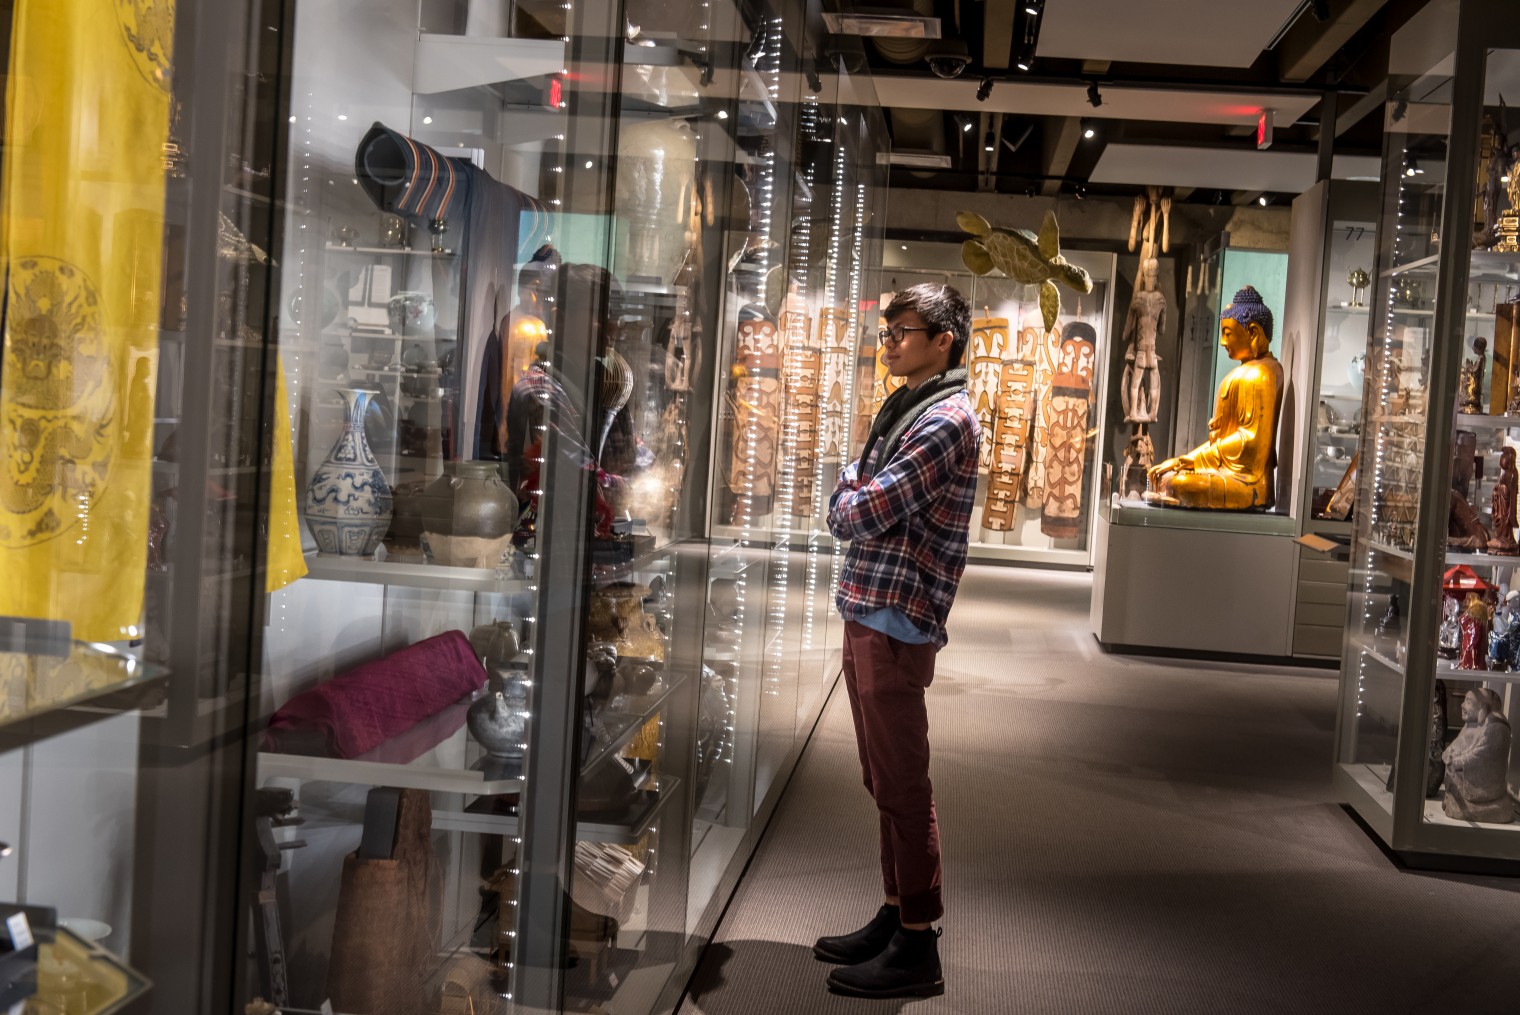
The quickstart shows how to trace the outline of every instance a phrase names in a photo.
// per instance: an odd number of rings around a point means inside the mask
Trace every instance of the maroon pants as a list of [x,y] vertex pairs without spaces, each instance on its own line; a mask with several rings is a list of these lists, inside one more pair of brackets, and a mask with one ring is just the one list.
[[858,623],[846,621],[842,667],[852,711],[865,784],[879,810],[881,863],[885,895],[900,897],[902,923],[928,923],[943,916],[939,835],[928,769],[930,756],[925,691],[932,681],[936,651],[934,644],[909,645]]

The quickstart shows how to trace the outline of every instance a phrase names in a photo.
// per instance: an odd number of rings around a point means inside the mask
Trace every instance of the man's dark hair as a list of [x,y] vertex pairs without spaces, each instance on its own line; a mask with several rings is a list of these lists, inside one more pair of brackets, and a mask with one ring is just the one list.
[[916,311],[931,330],[930,339],[943,332],[950,332],[953,337],[949,352],[948,367],[953,368],[962,364],[971,329],[971,314],[969,304],[958,290],[946,284],[922,283],[897,292],[883,314],[889,325],[895,317],[909,311]]

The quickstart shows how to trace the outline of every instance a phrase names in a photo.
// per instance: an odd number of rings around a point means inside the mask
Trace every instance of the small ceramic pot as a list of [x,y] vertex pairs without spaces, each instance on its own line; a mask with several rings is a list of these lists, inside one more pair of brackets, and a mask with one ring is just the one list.
[[393,333],[400,335],[418,335],[431,332],[436,322],[436,306],[432,296],[423,292],[404,291],[392,294],[387,305],[388,319]]

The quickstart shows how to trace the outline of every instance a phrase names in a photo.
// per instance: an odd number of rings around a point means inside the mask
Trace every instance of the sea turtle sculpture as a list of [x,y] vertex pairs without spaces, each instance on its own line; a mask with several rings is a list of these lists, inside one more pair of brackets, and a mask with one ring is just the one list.
[[978,276],[989,274],[995,267],[1017,282],[1040,286],[1039,302],[1047,334],[1054,327],[1062,305],[1055,282],[1060,282],[1080,293],[1090,293],[1094,286],[1088,271],[1068,263],[1060,253],[1059,228],[1054,213],[1047,210],[1038,236],[1025,230],[993,229],[984,217],[976,213],[964,211],[957,215],[957,224],[973,237],[964,242],[962,251],[963,263]]

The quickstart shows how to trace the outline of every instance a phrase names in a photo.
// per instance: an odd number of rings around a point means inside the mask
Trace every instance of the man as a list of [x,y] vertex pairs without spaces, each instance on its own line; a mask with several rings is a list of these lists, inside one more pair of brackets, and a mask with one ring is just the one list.
[[854,933],[817,940],[815,957],[844,966],[831,972],[827,983],[836,992],[865,997],[933,996],[944,992],[934,922],[942,916],[939,838],[929,775],[928,725],[924,693],[932,679],[936,651],[946,643],[945,623],[965,564],[980,437],[963,361],[970,331],[970,309],[958,290],[945,285],[921,284],[899,293],[884,312],[888,327],[880,332],[885,365],[906,383],[885,400],[871,428],[861,459],[844,470],[830,503],[829,528],[836,538],[851,540],[835,600],[846,622],[843,665],[866,787],[878,805],[885,903],[872,921]]

